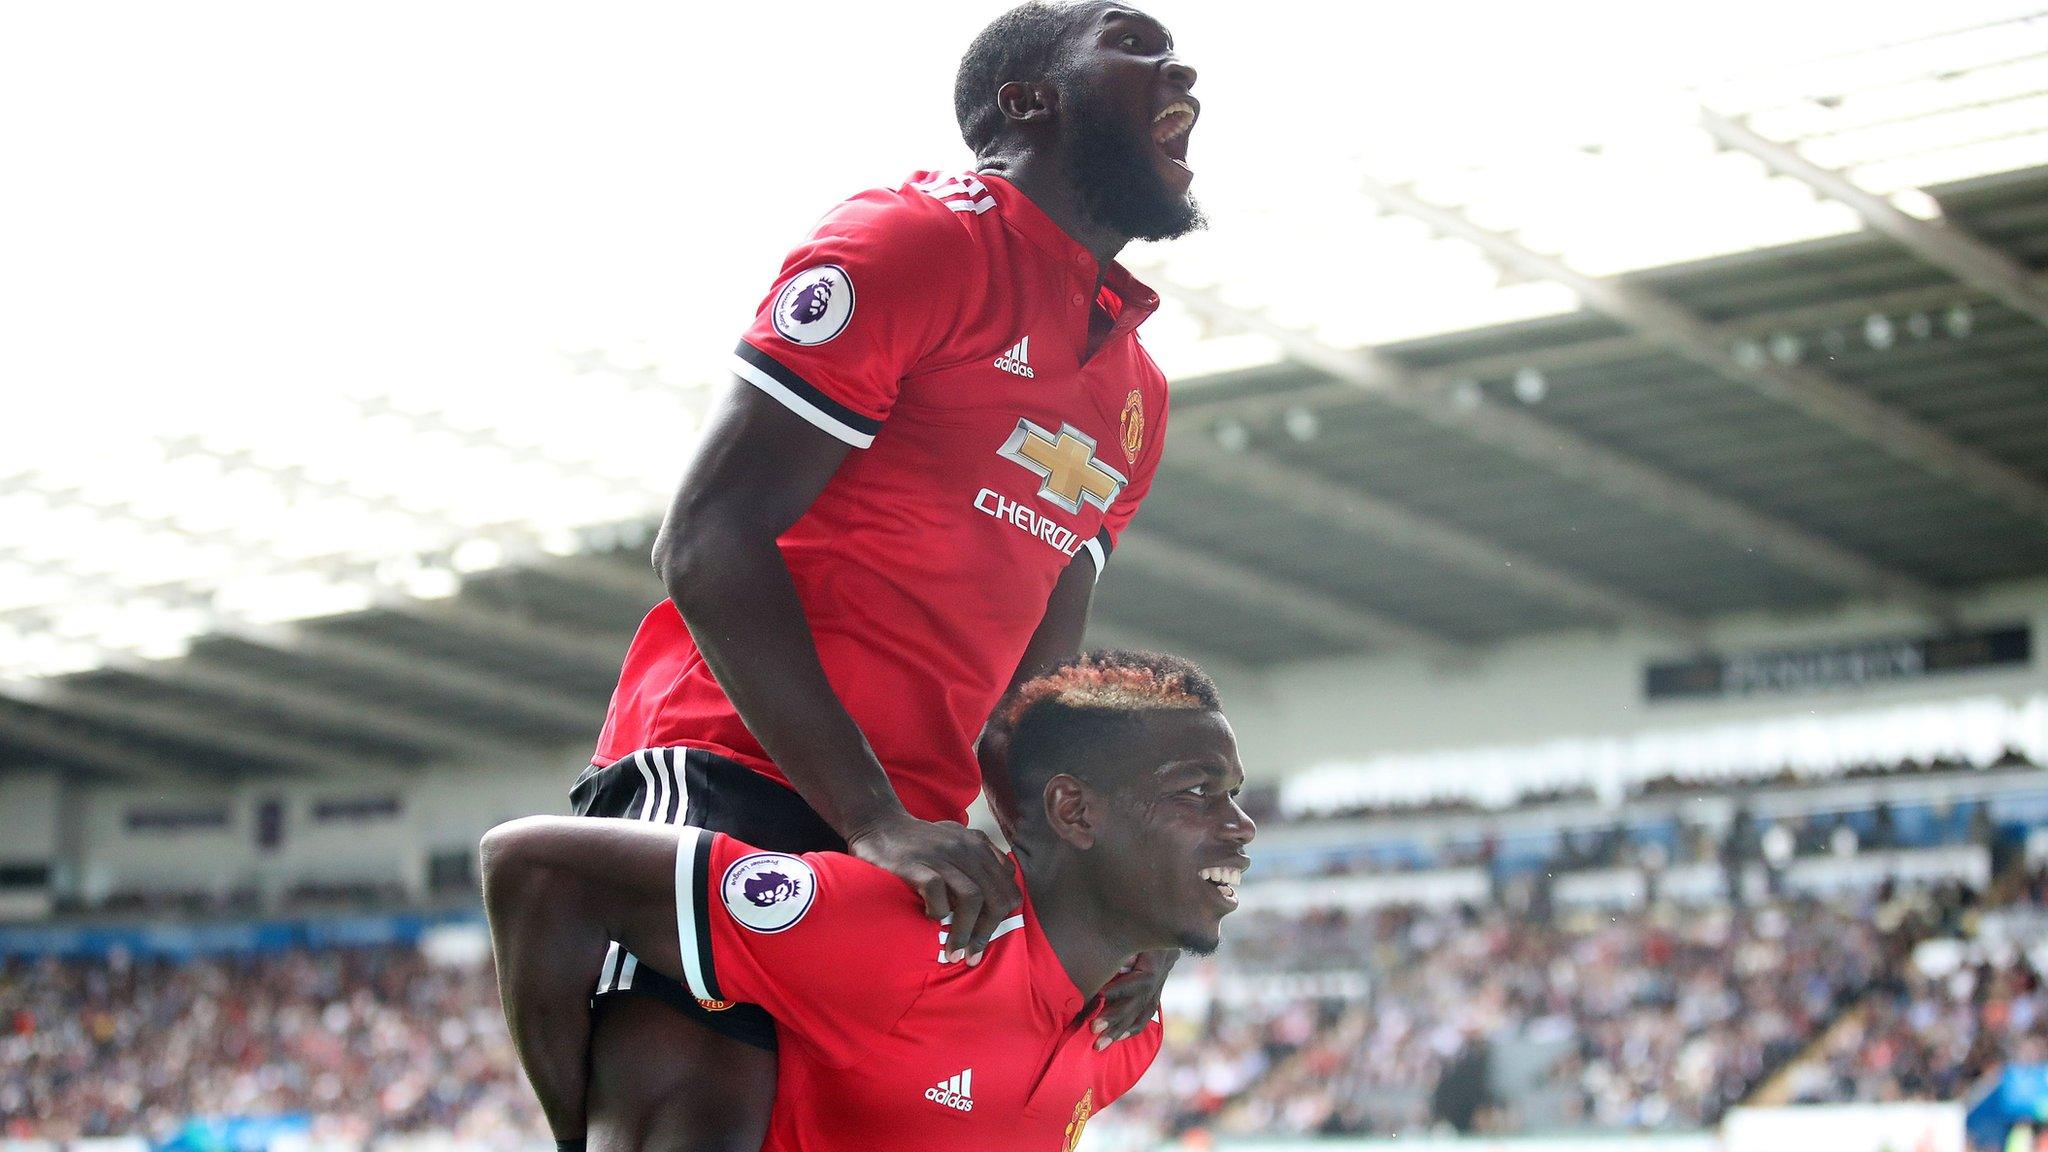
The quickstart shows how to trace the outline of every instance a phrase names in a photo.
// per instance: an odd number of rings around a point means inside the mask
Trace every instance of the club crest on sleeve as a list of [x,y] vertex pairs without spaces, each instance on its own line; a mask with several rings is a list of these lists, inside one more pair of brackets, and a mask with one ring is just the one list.
[[807,913],[815,895],[816,875],[812,868],[799,857],[776,853],[756,853],[737,860],[726,869],[720,885],[721,898],[732,917],[746,928],[763,933],[777,933],[792,927]]
[[791,278],[777,295],[772,311],[772,322],[779,335],[796,344],[810,346],[824,344],[842,333],[850,320],[855,304],[854,288],[846,271],[838,265],[827,264],[806,269]]

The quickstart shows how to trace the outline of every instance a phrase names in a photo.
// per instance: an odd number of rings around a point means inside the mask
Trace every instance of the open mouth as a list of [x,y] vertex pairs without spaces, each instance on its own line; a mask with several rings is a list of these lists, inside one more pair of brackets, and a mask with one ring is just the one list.
[[1151,136],[1155,143],[1170,160],[1185,169],[1189,135],[1198,117],[1198,108],[1189,100],[1176,100],[1156,114],[1151,125]]
[[1201,870],[1199,874],[1202,879],[1212,885],[1231,906],[1235,907],[1237,903],[1236,886],[1242,882],[1244,869],[1228,867],[1209,867]]

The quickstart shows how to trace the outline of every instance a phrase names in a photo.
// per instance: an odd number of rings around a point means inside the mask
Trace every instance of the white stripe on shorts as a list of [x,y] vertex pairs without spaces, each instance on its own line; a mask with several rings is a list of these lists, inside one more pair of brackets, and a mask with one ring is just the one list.
[[[688,749],[657,748],[640,750],[634,754],[633,761],[643,780],[643,799],[637,818],[642,821],[665,824],[681,823],[687,816],[687,776],[677,762],[688,754]],[[598,987],[600,993],[632,988],[638,964],[637,959],[614,941],[608,950]]]

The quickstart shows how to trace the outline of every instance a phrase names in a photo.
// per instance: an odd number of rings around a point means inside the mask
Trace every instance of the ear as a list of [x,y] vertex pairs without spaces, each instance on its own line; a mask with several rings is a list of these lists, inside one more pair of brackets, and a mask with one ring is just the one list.
[[1057,837],[1076,848],[1086,850],[1093,846],[1099,830],[1099,813],[1092,790],[1086,783],[1071,775],[1058,773],[1047,782],[1043,795],[1047,823]]
[[1048,121],[1056,117],[1058,99],[1057,93],[1051,84],[1008,80],[999,87],[996,98],[998,108],[1007,121],[1033,123]]

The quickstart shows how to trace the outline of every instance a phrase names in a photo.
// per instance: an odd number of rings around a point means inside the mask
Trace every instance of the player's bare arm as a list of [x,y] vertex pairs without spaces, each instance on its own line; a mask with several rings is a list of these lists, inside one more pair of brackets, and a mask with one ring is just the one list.
[[496,958],[500,992],[515,1047],[557,1140],[583,1138],[591,1026],[589,1003],[591,977],[614,939],[664,972],[680,970],[673,892],[677,835],[672,827],[634,821],[534,817],[496,827],[482,840],[480,872]]
[[714,415],[701,450],[691,463],[655,544],[654,563],[718,682],[757,739],[802,797],[845,839],[852,854],[897,875],[920,892],[933,919],[952,915],[947,951],[972,959],[1022,900],[1007,866],[985,834],[956,825],[923,821],[907,813],[865,737],[829,684],[777,538],[810,507],[850,449],[755,387],[736,382]]

